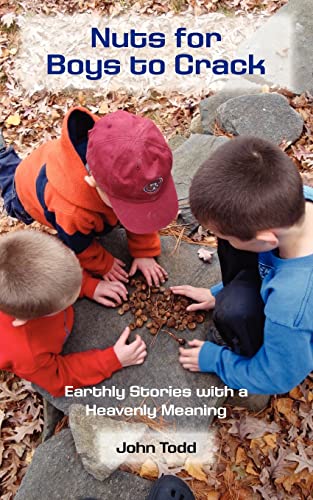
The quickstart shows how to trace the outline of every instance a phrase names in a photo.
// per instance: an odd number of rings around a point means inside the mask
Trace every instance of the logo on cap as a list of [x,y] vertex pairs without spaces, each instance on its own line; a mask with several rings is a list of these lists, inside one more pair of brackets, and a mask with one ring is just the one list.
[[160,177],[155,180],[144,186],[143,191],[150,194],[155,193],[159,190],[162,183],[163,183],[163,179],[164,178]]

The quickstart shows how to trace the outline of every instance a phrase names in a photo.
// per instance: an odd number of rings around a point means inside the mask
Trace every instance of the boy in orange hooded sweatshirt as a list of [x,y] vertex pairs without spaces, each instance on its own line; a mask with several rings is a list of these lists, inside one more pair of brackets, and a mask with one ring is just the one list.
[[[83,268],[93,274],[99,275],[109,282],[118,281],[126,283],[129,275],[133,275],[138,270],[143,273],[148,283],[157,285],[165,280],[167,273],[154,259],[160,254],[160,240],[157,232],[175,218],[178,208],[177,195],[171,174],[172,154],[162,134],[151,120],[122,111],[115,112],[100,119],[83,107],[71,108],[64,119],[60,139],[49,141],[38,148],[21,162],[12,147],[0,149],[0,186],[8,214],[28,224],[34,220],[56,229],[59,238],[75,252]],[[96,236],[108,232],[117,224],[119,219],[126,229],[130,254],[134,258],[129,274],[125,271],[123,262],[112,255],[97,241]]]

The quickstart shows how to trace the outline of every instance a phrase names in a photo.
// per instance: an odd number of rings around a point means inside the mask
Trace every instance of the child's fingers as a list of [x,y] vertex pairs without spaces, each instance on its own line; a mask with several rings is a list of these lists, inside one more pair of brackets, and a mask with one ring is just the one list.
[[120,336],[117,342],[121,343],[122,344],[126,344],[128,338],[130,334],[130,328],[128,327],[126,327]]
[[179,286],[176,286],[170,287],[171,291],[175,294],[178,294],[183,295],[189,297],[192,292],[192,287],[191,287],[188,285],[183,285]]
[[145,359],[145,357],[138,359],[136,362],[137,365],[143,364]]
[[117,258],[115,258],[114,261],[120,265],[120,266],[125,267],[126,265],[123,261]]
[[155,271],[158,276],[159,280],[163,283],[165,282],[165,278],[168,276],[163,274],[165,273],[162,272],[162,268],[157,267],[156,266]]
[[131,266],[129,273],[129,276],[133,276],[136,273],[137,269],[137,265],[135,261],[134,261]]
[[142,338],[138,335],[136,335],[136,337],[134,341],[129,344],[129,347],[131,347],[133,352],[137,352],[135,351],[141,346],[143,342]]
[[150,272],[147,270],[146,270],[142,271],[142,272],[147,282],[148,286],[152,287],[151,286],[153,285],[152,280],[152,278]]
[[116,280],[122,281],[126,283],[128,282],[128,278],[124,275],[118,271],[116,270],[115,270],[111,272],[112,276],[111,281]]
[[186,309],[186,311],[191,312],[199,310],[204,310],[206,308],[207,304],[206,302],[201,302],[203,303],[197,303],[189,305]]
[[105,291],[105,296],[110,298],[114,300],[116,304],[121,304],[122,301],[121,300],[120,296],[114,290],[110,290],[110,289]]
[[139,359],[144,359],[147,355],[147,351],[145,348],[143,351],[138,354],[136,354],[136,358]]
[[[160,279],[158,274],[156,270],[152,269],[151,271],[150,269],[150,274],[152,279],[155,286],[158,287],[160,284]],[[162,278],[163,280],[163,275]]]
[[139,356],[146,351],[146,345],[144,344],[142,345],[141,345],[136,349],[135,354],[138,357]]
[[163,267],[158,264],[157,265],[158,269],[161,271],[162,275],[166,278],[168,277],[168,273],[167,272]]
[[118,293],[122,293],[123,292],[127,294],[128,292],[125,286],[119,281],[112,281],[111,284],[112,288],[114,288]]
[[193,340],[188,342],[188,345],[191,347],[199,347],[203,345],[204,341],[202,341],[198,339],[193,339]]

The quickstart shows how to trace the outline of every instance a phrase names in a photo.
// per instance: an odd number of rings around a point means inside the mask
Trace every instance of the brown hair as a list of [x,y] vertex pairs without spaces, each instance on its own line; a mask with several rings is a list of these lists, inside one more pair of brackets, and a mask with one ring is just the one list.
[[217,149],[209,159],[205,161],[194,176],[190,190],[190,203],[192,212],[197,219],[204,224],[210,223],[223,235],[236,237],[244,241],[254,238],[258,231],[267,229],[292,226],[300,220],[304,214],[305,204],[302,181],[298,170],[290,158],[275,145],[265,140],[248,136],[242,136],[228,141]]
[[79,262],[71,250],[55,237],[37,231],[21,230],[0,236],[0,310],[9,315],[21,319],[29,319],[47,315],[63,310],[75,301],[82,279],[82,273]]

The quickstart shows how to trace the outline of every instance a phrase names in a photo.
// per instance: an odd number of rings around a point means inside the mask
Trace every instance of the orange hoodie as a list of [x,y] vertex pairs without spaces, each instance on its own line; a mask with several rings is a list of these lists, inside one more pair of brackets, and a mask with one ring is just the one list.
[[[88,132],[99,118],[83,107],[75,107],[68,112],[64,119],[60,139],[48,141],[30,154],[27,158],[20,163],[15,173],[15,182],[17,194],[25,210],[36,220],[57,230],[59,238],[76,253],[83,268],[93,273],[103,275],[111,269],[113,262],[113,256],[103,248],[95,238],[117,224],[118,220],[113,210],[102,201],[96,190],[88,185],[83,178],[88,174],[85,165],[88,136]],[[157,233],[139,235],[126,231],[127,235],[129,250],[132,257],[154,257],[160,254],[160,240]]]

